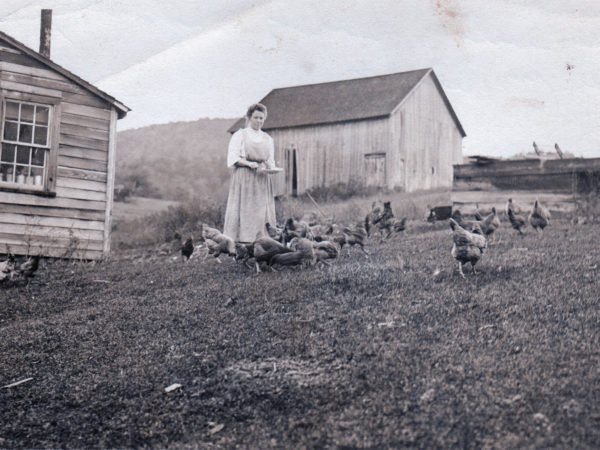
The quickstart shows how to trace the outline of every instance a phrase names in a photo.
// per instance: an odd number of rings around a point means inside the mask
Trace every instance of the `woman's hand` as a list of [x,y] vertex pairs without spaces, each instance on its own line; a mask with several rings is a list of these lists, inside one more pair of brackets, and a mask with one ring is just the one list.
[[260,166],[259,162],[249,161],[249,167],[252,169],[258,169]]

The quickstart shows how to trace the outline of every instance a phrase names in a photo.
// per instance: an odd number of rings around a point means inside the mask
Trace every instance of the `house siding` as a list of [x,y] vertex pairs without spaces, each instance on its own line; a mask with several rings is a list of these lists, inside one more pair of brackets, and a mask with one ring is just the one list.
[[[0,252],[9,251],[15,254],[39,253],[45,256],[99,259],[104,255],[107,248],[105,231],[107,219],[106,211],[110,209],[111,197],[107,183],[109,171],[110,126],[114,108],[106,101],[92,94],[57,72],[44,67],[29,55],[0,51],[0,86],[5,93],[15,91],[38,95],[52,94],[60,97],[56,127],[58,146],[56,161],[55,198],[20,192],[0,191]],[[8,43],[0,41],[0,46],[11,47]]]

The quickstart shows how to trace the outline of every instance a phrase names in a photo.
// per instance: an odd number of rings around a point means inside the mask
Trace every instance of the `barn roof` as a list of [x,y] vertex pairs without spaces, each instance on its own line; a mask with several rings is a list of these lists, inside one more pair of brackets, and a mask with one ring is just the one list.
[[[463,137],[466,135],[432,68],[370,77],[275,89],[260,101],[268,107],[268,115],[263,130],[323,124],[387,117],[408,97],[425,77],[431,74],[436,85],[448,109]],[[228,131],[233,132],[244,126],[245,119],[241,117]]]
[[54,62],[50,59],[31,49],[24,44],[5,33],[0,30],[0,39],[5,41],[27,55],[53,70],[59,73],[63,76],[111,104],[116,108],[119,118],[123,118],[131,109],[113,97]]

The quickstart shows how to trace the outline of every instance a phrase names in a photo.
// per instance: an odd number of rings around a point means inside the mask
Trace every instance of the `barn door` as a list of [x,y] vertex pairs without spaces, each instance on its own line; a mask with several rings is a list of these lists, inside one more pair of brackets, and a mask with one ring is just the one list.
[[292,147],[285,150],[286,167],[285,168],[286,187],[286,191],[293,196],[297,196],[298,185],[297,178],[297,153],[296,149]]
[[365,154],[365,185],[368,187],[384,187],[386,180],[385,174],[386,158],[384,153],[377,153],[375,154]]

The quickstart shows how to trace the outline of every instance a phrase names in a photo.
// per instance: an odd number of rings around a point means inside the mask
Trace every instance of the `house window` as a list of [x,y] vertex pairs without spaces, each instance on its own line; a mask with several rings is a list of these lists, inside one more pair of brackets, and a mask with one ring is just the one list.
[[51,147],[51,129],[53,105],[6,98],[2,100],[2,135],[0,153],[0,187],[10,188],[19,190],[44,191],[47,185],[48,171]]

